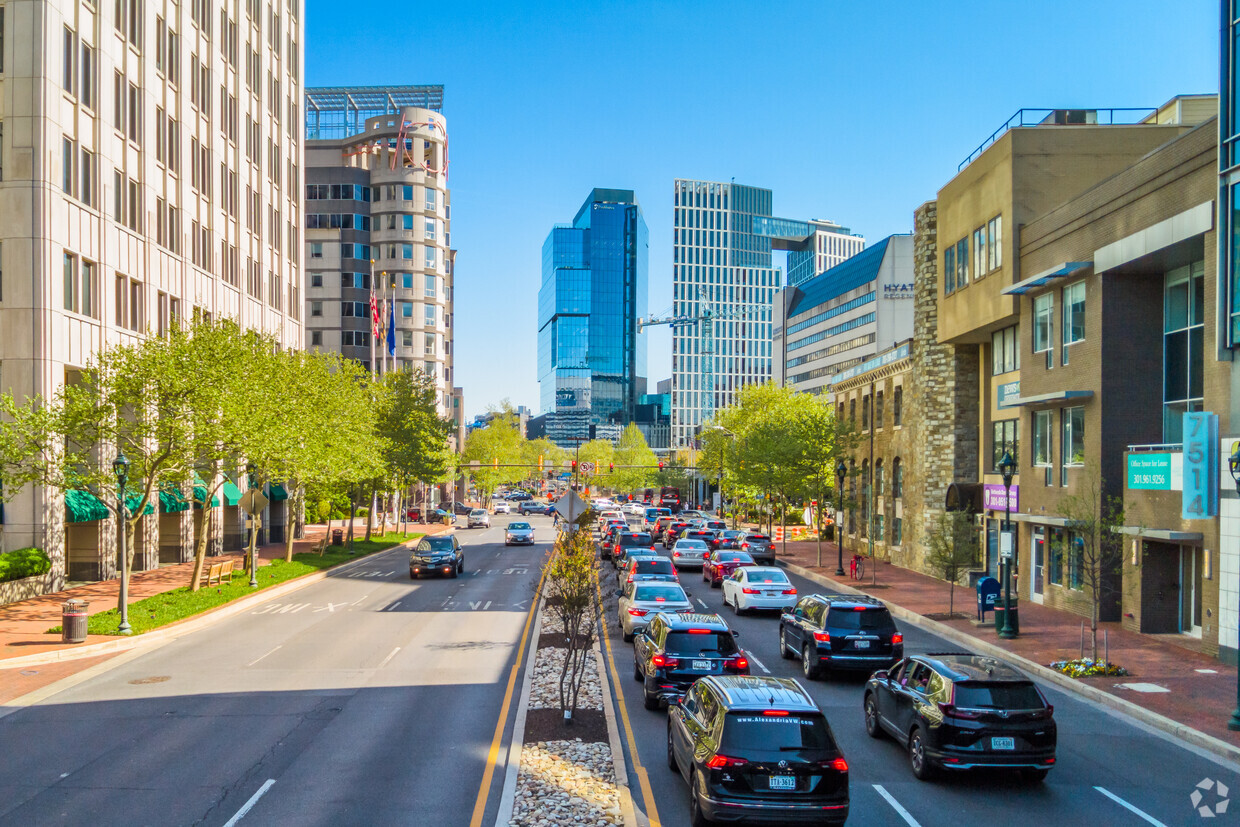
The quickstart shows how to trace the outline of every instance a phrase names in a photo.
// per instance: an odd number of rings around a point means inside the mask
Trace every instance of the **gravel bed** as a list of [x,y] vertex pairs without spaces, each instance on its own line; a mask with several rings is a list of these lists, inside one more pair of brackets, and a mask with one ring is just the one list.
[[605,743],[575,740],[538,742],[523,748],[513,816],[509,823],[513,827],[557,827],[561,825],[620,825],[623,820],[609,745]]
[[[530,708],[552,708],[559,706],[559,680],[567,650],[560,648],[545,648],[537,650],[529,704]],[[587,653],[585,664],[585,673],[578,698],[578,709],[603,709],[601,685],[598,677],[596,661],[592,653]]]

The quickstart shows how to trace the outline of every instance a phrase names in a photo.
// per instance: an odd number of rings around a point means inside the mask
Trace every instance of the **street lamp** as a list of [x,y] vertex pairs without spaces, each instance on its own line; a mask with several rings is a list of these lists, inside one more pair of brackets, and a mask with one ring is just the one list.
[[132,630],[128,620],[128,556],[126,526],[128,515],[126,496],[126,489],[130,465],[130,461],[124,456],[123,452],[119,452],[111,465],[117,480],[118,490],[119,535],[121,555],[121,565],[118,610],[120,614],[120,624],[117,631],[121,634],[131,634]]
[[1018,633],[1012,625],[1011,590],[1011,570],[1015,548],[1010,533],[1010,489],[1016,469],[1016,463],[1009,451],[1005,451],[998,465],[1005,488],[1005,515],[1001,540],[1001,551],[1006,540],[1009,544],[1007,557],[1002,560],[1004,584],[1004,626],[997,632],[1000,639],[1012,639],[1017,637]]
[[835,517],[835,530],[837,545],[837,569],[835,573],[838,578],[845,575],[842,559],[842,549],[843,537],[840,517],[843,507],[843,480],[848,468],[842,458],[836,465],[837,489],[837,509]]
[[[1240,493],[1240,441],[1235,441],[1233,445],[1232,451],[1228,459],[1228,467],[1239,495]],[[1233,712],[1227,726],[1230,731],[1240,731],[1240,672],[1237,674],[1237,707]]]

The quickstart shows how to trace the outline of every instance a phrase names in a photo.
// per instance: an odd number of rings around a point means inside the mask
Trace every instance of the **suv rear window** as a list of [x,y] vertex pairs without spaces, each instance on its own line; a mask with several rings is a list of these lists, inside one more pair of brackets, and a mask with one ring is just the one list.
[[666,653],[680,656],[704,655],[728,657],[738,653],[738,648],[732,635],[728,632],[708,631],[704,634],[686,631],[669,631],[664,646]]
[[769,715],[752,711],[733,711],[726,715],[719,752],[744,754],[749,751],[778,751],[787,749],[837,750],[824,716],[812,714]]
[[829,612],[827,620],[827,626],[834,629],[882,632],[895,632],[895,626],[887,609],[883,608],[866,608],[859,610],[854,607],[832,607]]
[[712,530],[727,530],[727,525],[725,522],[717,521],[710,521],[705,523],[705,527]]
[[750,541],[769,542],[769,537],[765,535],[759,534],[750,534],[746,536],[746,539]]
[[635,589],[633,600],[638,601],[687,601],[686,594],[680,586],[669,584],[651,584],[649,585],[642,585]]
[[1041,709],[1045,707],[1045,703],[1033,683],[1016,681],[988,683],[968,681],[956,682],[953,701],[957,707],[969,709],[985,709],[989,708],[1011,710]]
[[640,559],[633,561],[633,566],[630,571],[634,574],[675,574],[672,561],[670,559],[661,557],[657,559]]
[[641,533],[636,534],[627,534],[619,536],[619,544],[626,547],[633,546],[650,546],[653,542],[649,534]]

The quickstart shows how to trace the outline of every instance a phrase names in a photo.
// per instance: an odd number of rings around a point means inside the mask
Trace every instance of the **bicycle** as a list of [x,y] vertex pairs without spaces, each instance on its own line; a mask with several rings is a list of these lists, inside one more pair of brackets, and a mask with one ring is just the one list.
[[850,564],[850,577],[855,580],[859,581],[864,578],[865,558],[861,555],[854,555]]

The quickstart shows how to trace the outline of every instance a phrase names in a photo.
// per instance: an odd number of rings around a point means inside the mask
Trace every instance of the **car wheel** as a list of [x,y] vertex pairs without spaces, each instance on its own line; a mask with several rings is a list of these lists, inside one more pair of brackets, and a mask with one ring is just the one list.
[[690,778],[690,821],[691,827],[707,827],[710,823],[701,811],[698,795],[698,776],[695,769]]
[[643,699],[644,705],[647,710],[658,710],[660,703],[658,696],[651,693],[647,684],[643,681]]
[[717,583],[712,576],[710,583],[711,588],[721,588],[722,582],[721,578]]
[[872,693],[866,693],[864,701],[865,728],[868,735],[873,738],[880,738],[882,734],[877,708],[876,699]]
[[462,558],[458,566],[457,570],[459,574],[463,574],[465,571],[465,566],[463,558]]
[[915,777],[920,780],[929,780],[933,775],[933,771],[929,761],[925,754],[924,734],[920,727],[916,727],[911,733],[908,746],[910,765]]
[[1024,775],[1025,779],[1032,783],[1041,783],[1046,779],[1049,773],[1049,769],[1034,769],[1032,770],[1025,770]]
[[741,606],[741,600],[743,599],[738,596],[734,596],[734,601],[733,605],[735,613],[738,615],[745,615],[749,613],[749,609]]
[[634,638],[634,633],[622,632],[622,637],[623,641],[627,643],[631,643]]
[[672,727],[670,715],[667,727],[667,761],[669,769],[675,772],[679,772],[679,768],[675,754],[673,743]]
[[801,657],[803,674],[807,680],[817,680],[819,677],[819,668],[813,662],[813,658],[810,653],[811,648],[808,644],[803,647]]
[[786,636],[785,627],[781,624],[779,632],[779,645],[781,658],[786,659],[790,659],[794,657],[794,653],[791,652],[786,642]]

